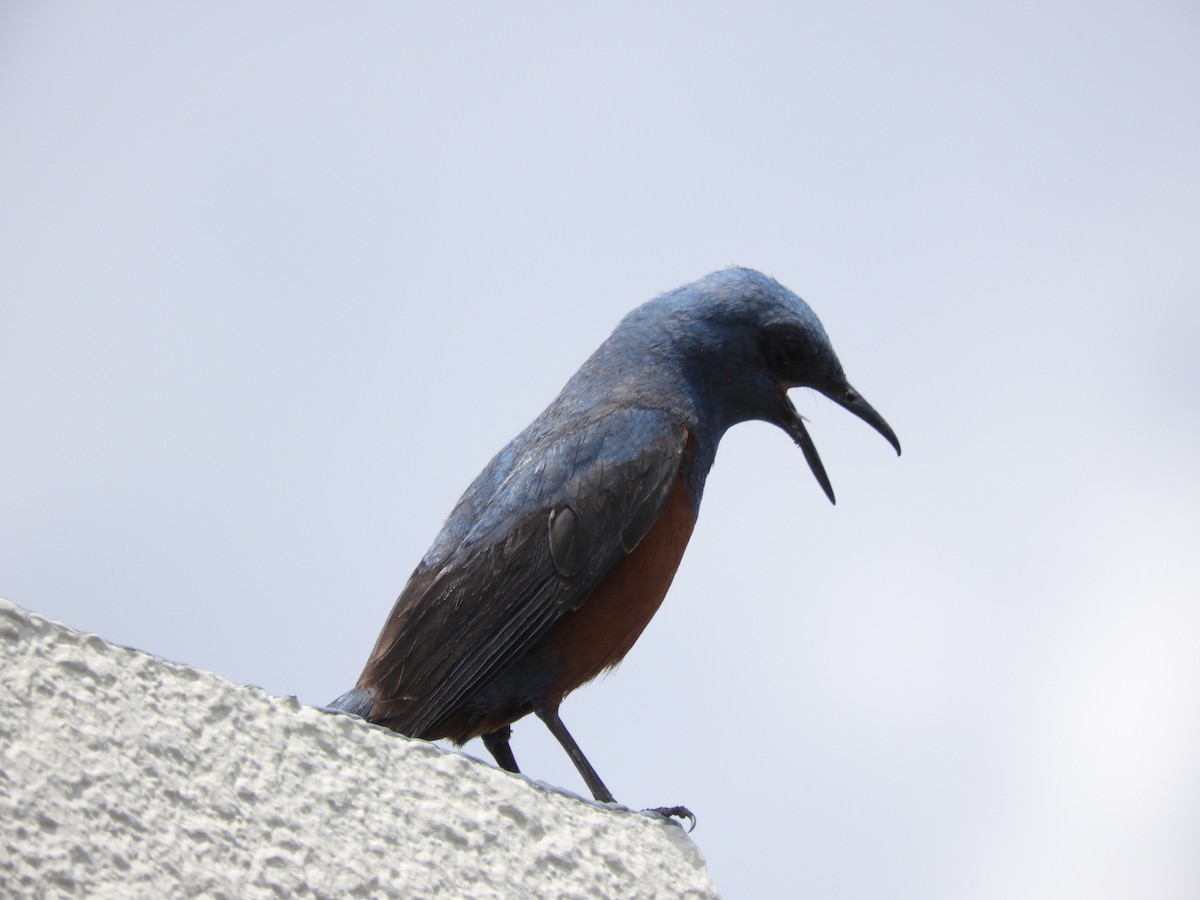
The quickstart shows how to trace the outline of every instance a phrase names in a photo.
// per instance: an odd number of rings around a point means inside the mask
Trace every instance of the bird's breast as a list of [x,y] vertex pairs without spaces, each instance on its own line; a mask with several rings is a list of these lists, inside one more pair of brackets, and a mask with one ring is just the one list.
[[580,606],[560,619],[535,653],[558,674],[547,699],[555,706],[569,693],[606,669],[619,663],[632,647],[661,604],[669,588],[691,535],[696,519],[682,472],[677,478],[664,504],[662,512],[637,546],[619,560]]

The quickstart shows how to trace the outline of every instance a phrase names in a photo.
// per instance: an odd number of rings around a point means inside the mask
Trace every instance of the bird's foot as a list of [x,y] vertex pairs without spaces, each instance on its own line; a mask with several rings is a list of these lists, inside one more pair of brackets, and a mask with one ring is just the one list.
[[691,822],[687,830],[689,833],[693,831],[696,825],[696,816],[687,808],[683,806],[673,806],[671,807],[662,807],[644,810],[646,812],[653,812],[669,819],[672,818],[687,819]]

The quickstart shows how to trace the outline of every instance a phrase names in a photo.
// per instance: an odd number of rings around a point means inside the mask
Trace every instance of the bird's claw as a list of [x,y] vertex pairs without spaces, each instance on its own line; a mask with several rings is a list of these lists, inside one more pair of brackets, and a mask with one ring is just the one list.
[[683,806],[674,806],[672,807],[662,807],[645,810],[647,812],[656,813],[669,819],[672,818],[687,819],[691,822],[687,830],[689,834],[694,830],[697,821],[695,815],[687,808]]

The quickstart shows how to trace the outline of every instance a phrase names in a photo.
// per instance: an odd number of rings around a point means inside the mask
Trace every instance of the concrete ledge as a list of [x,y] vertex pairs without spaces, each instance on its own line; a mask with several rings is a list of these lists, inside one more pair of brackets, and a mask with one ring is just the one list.
[[413,741],[345,717],[332,716],[196,670],[76,632],[0,599],[0,895],[147,897],[695,897],[717,896],[700,853],[680,827],[649,815],[607,808],[539,786],[428,743]]

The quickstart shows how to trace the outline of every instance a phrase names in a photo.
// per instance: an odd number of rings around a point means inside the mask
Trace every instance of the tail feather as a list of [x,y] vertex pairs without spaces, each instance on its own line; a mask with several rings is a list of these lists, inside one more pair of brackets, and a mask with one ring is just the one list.
[[324,710],[330,712],[347,714],[364,718],[369,718],[373,705],[373,699],[363,690],[359,688],[353,688],[332,701]]

